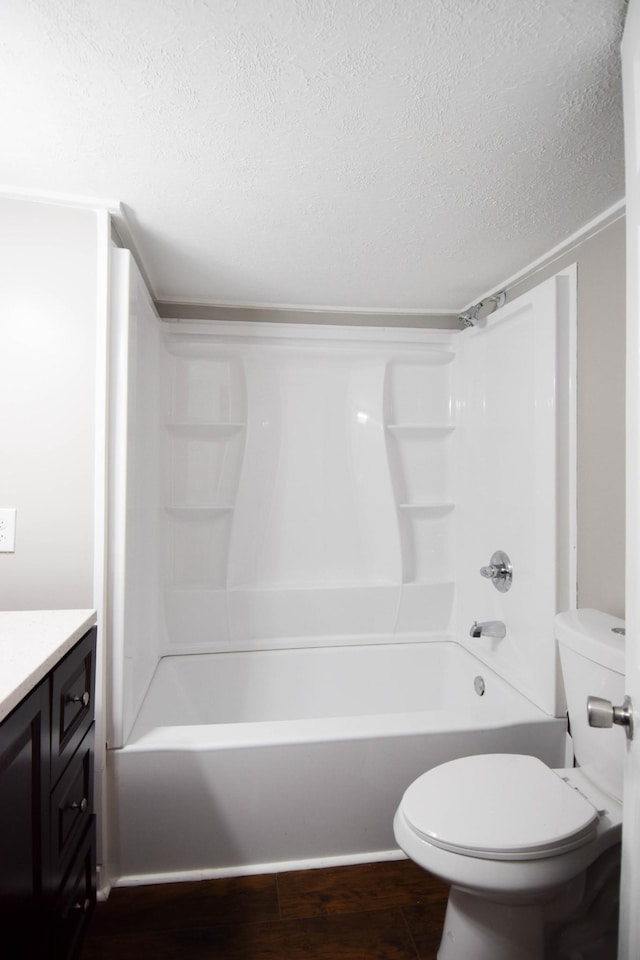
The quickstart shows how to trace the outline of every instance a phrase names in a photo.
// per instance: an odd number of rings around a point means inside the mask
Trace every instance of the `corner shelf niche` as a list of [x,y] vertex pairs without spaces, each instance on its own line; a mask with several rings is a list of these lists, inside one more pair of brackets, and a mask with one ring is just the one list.
[[165,592],[169,594],[179,591],[199,592],[224,591],[226,587],[228,554],[234,508],[244,453],[246,426],[246,393],[242,363],[233,355],[211,355],[189,343],[172,341],[169,346],[169,358],[164,429],[164,478],[163,505]]
[[240,428],[220,424],[203,429],[200,425],[194,431],[181,425],[168,425],[169,490],[164,509],[166,533],[166,548],[165,579],[168,586],[223,589],[226,585],[228,551],[238,476],[242,461],[243,435]]
[[210,509],[230,507],[234,505],[244,449],[244,422],[223,422],[190,424],[184,423],[165,423],[166,439],[166,484],[165,502],[169,508],[182,509]]
[[166,520],[165,555],[165,584],[167,588],[177,587],[193,589],[223,589],[226,584],[227,557],[233,507],[183,508],[169,507],[164,510]]
[[452,486],[452,441],[456,426],[450,422],[451,354],[393,360],[386,371],[384,407],[388,462],[396,502],[402,554],[403,584],[442,587],[443,591],[451,594],[453,579],[453,530],[451,519],[455,506],[450,497]]

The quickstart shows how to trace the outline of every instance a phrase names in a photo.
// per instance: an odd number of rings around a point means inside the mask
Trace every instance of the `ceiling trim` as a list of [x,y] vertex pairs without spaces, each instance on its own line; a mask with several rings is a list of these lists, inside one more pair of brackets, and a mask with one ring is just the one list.
[[115,234],[121,245],[130,251],[142,275],[160,317],[167,320],[252,321],[287,323],[305,323],[371,326],[446,328],[458,327],[458,315],[479,301],[485,300],[497,291],[513,286],[559,259],[625,215],[625,198],[618,201],[561,242],[523,268],[456,310],[432,308],[401,310],[390,308],[352,308],[337,306],[288,304],[234,301],[156,300],[150,276],[135,240],[131,214],[125,204],[113,199],[30,190],[0,184],[0,198],[54,204],[88,210],[106,210],[110,216]]
[[533,275],[567,254],[608,227],[613,223],[625,216],[626,202],[623,198],[575,232],[524,268],[499,283],[494,285],[482,295],[474,299],[461,308],[460,312],[469,308],[479,301],[485,300],[497,292],[510,287]]
[[254,310],[274,310],[279,311],[327,313],[333,314],[394,315],[401,313],[405,315],[428,316],[441,316],[455,312],[450,308],[410,308],[406,309],[390,308],[356,307],[307,304],[299,304],[251,301],[231,301],[208,299],[201,300],[188,298],[164,299],[157,301],[168,305],[175,304],[180,306],[213,307]]
[[494,285],[485,293],[456,310],[430,308],[405,310],[333,307],[323,306],[222,301],[168,300],[154,301],[159,315],[162,319],[223,321],[229,319],[245,321],[261,321],[287,323],[326,323],[356,325],[453,328],[458,327],[458,315],[479,301],[485,300],[497,291],[510,287],[551,264],[597,234],[625,215],[625,200],[622,199],[594,218],[563,241],[502,282]]
[[106,210],[112,217],[119,214],[121,205],[118,200],[80,195],[71,195],[47,191],[36,191],[0,184],[0,196],[4,199],[19,200],[52,204],[83,209],[98,210]]
[[132,224],[133,217],[126,204],[118,203],[117,211],[113,212],[111,217],[112,223],[112,230],[115,235],[114,240],[119,241],[119,245],[130,252],[143,279],[151,298],[155,301],[155,295],[149,272],[135,240]]
[[262,322],[288,324],[297,323],[323,325],[336,325],[388,327],[413,327],[418,328],[453,329],[458,327],[457,313],[449,311],[384,311],[337,309],[287,305],[283,306],[276,305],[208,304],[190,302],[156,301],[155,306],[160,317],[165,320],[184,321],[203,321]]

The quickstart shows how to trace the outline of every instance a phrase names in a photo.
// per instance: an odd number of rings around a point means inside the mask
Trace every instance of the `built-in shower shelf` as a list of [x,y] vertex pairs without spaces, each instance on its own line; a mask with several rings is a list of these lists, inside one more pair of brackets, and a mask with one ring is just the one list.
[[245,421],[211,421],[209,422],[170,422],[165,424],[166,429],[171,433],[177,436],[198,439],[224,439],[240,432],[245,426]]
[[412,514],[418,516],[438,518],[444,516],[453,511],[455,505],[451,503],[399,503],[398,509],[410,515]]
[[455,426],[451,425],[443,425],[416,423],[390,423],[385,426],[391,433],[399,437],[405,437],[409,439],[420,438],[428,439],[430,438],[437,439],[449,435],[455,430]]

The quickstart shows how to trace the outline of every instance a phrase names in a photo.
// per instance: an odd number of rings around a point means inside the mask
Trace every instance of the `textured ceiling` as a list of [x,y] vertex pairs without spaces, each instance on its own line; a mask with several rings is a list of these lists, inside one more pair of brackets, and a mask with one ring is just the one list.
[[624,0],[0,0],[0,182],[10,188],[115,198],[128,207],[137,245],[157,299],[405,310],[457,309],[553,247],[624,196],[623,143],[618,53]]

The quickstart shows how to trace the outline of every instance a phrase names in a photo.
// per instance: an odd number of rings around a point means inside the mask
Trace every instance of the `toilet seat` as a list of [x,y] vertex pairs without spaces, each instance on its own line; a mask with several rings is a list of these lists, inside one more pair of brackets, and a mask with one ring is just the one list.
[[596,808],[585,796],[536,758],[524,755],[492,754],[462,758],[438,766],[419,777],[405,792],[401,806],[407,825],[420,837],[436,847],[465,856],[493,860],[531,860],[557,856],[588,843],[595,835],[599,817]]

